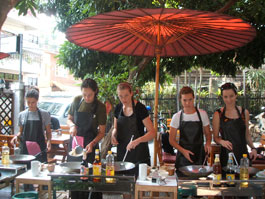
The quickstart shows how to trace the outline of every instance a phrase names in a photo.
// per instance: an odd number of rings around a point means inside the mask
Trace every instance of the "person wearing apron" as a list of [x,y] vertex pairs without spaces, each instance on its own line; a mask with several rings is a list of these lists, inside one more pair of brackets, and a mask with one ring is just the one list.
[[228,154],[229,152],[233,152],[236,158],[238,163],[240,164],[240,160],[244,154],[248,154],[247,144],[251,148],[251,152],[248,158],[255,160],[257,156],[257,151],[253,144],[249,131],[248,125],[249,121],[249,114],[248,110],[236,105],[237,91],[236,86],[232,83],[226,83],[221,86],[221,92],[222,98],[225,104],[225,106],[219,109],[214,113],[213,118],[213,127],[214,139],[216,143],[221,145],[221,151],[220,160],[222,167],[227,166]]
[[[189,87],[183,87],[180,91],[179,95],[183,108],[184,109],[173,115],[170,126],[169,141],[171,145],[177,149],[176,159],[175,166],[177,170],[177,173],[181,175],[178,171],[178,169],[184,166],[193,165],[202,165],[205,157],[205,153],[210,153],[211,149],[211,134],[209,126],[209,119],[206,112],[200,109],[197,109],[194,105],[194,94],[193,90]],[[179,144],[176,139],[177,135],[177,130],[180,130],[180,133]],[[204,146],[204,136],[205,134],[206,142]]]
[[[20,140],[20,146],[19,144],[21,154],[29,154],[29,152],[35,152],[30,155],[35,155],[37,160],[41,162],[47,162],[47,152],[51,150],[51,135],[50,122],[51,124],[50,114],[46,111],[42,110],[37,107],[39,96],[39,92],[37,88],[32,88],[27,91],[26,95],[26,101],[29,108],[19,113],[18,119],[19,131],[17,134],[11,141],[12,144],[16,144]],[[33,185],[29,184],[24,184],[24,191],[33,191],[34,189]],[[27,164],[27,169],[31,168],[30,161]],[[46,132],[47,144],[45,139],[44,132]],[[30,142],[35,145],[27,145],[29,141]],[[37,150],[33,148],[39,148]]]
[[[28,150],[27,141],[30,141],[36,143],[40,149],[39,153],[36,157],[36,159],[42,162],[47,162],[47,153],[51,148],[51,132],[50,125],[51,121],[50,116],[48,112],[40,109],[38,109],[37,105],[39,97],[39,93],[37,89],[30,89],[26,94],[26,101],[29,108],[19,113],[19,120],[18,118],[19,126],[19,131],[17,135],[13,138],[11,142],[16,143],[20,138],[20,148],[21,154],[29,154]],[[45,139],[44,132],[46,132],[47,144]]]
[[[121,103],[117,105],[115,109],[114,128],[112,132],[112,139],[111,137],[112,144],[117,145],[117,161],[122,161],[124,157],[127,150],[129,151],[126,157],[125,162],[130,162],[138,164],[141,163],[146,163],[150,166],[150,155],[148,145],[148,141],[153,139],[156,134],[148,112],[145,106],[141,103],[133,99],[133,93],[131,85],[127,82],[123,82],[118,85],[117,89],[117,93]],[[136,168],[131,174],[136,174],[137,176],[138,169]],[[144,127],[146,127],[147,133],[144,133]]]
[[[68,118],[67,123],[70,127],[70,131],[71,135],[70,142],[68,146],[68,152],[72,151],[73,136],[79,136],[84,143],[78,143],[79,145],[83,145],[87,152],[87,161],[92,164],[94,160],[95,156],[95,149],[98,148],[98,142],[103,138],[105,134],[106,116],[106,109],[104,104],[97,99],[98,89],[97,83],[92,79],[88,78],[82,81],[81,88],[82,96],[76,96],[69,110]],[[79,199],[84,198],[88,198],[88,192],[77,192],[71,191],[71,198],[77,198]],[[67,162],[74,161],[78,161],[81,165],[82,157],[74,157],[67,155]],[[92,198],[101,198],[96,194],[92,194]]]

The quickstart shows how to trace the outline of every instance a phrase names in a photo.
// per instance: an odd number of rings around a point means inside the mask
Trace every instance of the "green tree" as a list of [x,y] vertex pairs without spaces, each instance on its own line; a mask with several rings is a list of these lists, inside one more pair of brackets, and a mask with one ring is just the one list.
[[258,91],[264,91],[265,89],[265,70],[250,70],[248,71],[247,72],[247,82],[249,85],[251,90]]
[[[264,62],[265,46],[265,34],[264,30],[265,16],[265,4],[263,0],[249,1],[243,1],[229,0],[231,1],[218,0],[214,1],[210,0],[199,1],[189,0],[184,1],[176,0],[169,0],[165,1],[161,0],[125,0],[100,0],[96,1],[88,0],[84,1],[70,0],[57,0],[53,1],[49,1],[41,7],[43,11],[51,14],[55,14],[58,18],[58,29],[64,32],[69,26],[85,18],[101,13],[115,10],[130,9],[140,7],[148,8],[159,7],[168,7],[193,9],[222,12],[233,16],[242,18],[252,24],[257,29],[257,37],[250,43],[243,47],[225,52],[208,55],[187,57],[162,58],[160,71],[161,76],[160,81],[163,82],[166,78],[164,75],[170,74],[174,76],[192,67],[203,67],[218,72],[219,74],[234,75],[239,68],[246,68],[250,67],[257,68],[261,66]],[[108,72],[110,65],[117,66],[118,71],[122,70],[119,68],[120,56],[104,53],[95,52],[79,47],[74,47],[72,43],[66,42],[61,51],[59,56],[60,62],[72,71],[76,77],[83,77],[88,73],[100,70],[105,73]],[[142,83],[150,80],[154,80],[155,74],[155,63],[153,58],[135,57],[123,56],[122,59],[129,64],[124,69],[129,72],[129,81],[132,77],[140,79]]]
[[1,29],[3,24],[6,19],[7,15],[12,8],[17,7],[15,8],[19,10],[19,15],[24,14],[22,15],[26,15],[29,9],[34,16],[36,15],[35,10],[38,9],[38,5],[39,1],[33,0],[1,0],[0,9],[0,31]]
[[[55,15],[58,21],[58,29],[64,33],[69,26],[85,18],[101,13],[115,10],[130,9],[141,7],[142,8],[167,7],[194,9],[220,12],[244,19],[256,28],[257,32],[257,37],[251,42],[243,47],[225,52],[208,55],[187,57],[178,57],[162,59],[160,69],[160,82],[166,81],[168,73],[174,76],[192,67],[203,67],[219,73],[220,74],[234,75],[239,68],[250,68],[248,67],[258,68],[264,63],[265,47],[265,26],[265,0],[246,1],[232,0],[227,1],[223,0],[207,0],[201,1],[187,0],[183,1],[179,0],[89,0],[48,0],[44,1],[36,0],[2,0],[0,6],[0,27],[1,27],[10,9],[16,6],[20,14],[26,14],[29,8],[34,15],[34,9],[38,9],[43,12]],[[61,64],[68,68],[77,77],[83,78],[88,73],[92,74],[96,71],[101,71],[102,74],[107,74],[110,68],[115,66],[115,70],[111,71],[117,74],[122,71],[129,72],[128,78],[131,82],[133,78],[139,79],[142,83],[150,80],[154,80],[155,74],[155,63],[153,58],[122,56],[97,52],[78,47],[67,41],[62,47],[58,56]],[[122,62],[127,64],[119,64]]]

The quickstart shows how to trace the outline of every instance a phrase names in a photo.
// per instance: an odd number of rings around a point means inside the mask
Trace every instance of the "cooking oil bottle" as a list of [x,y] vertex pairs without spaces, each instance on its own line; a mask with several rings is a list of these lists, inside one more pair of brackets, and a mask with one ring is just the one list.
[[[108,154],[106,158],[106,176],[114,176],[115,174],[114,155],[113,157],[112,151],[108,151]],[[113,183],[115,182],[115,178],[106,178],[106,183]]]
[[[249,174],[248,170],[249,166],[249,159],[247,158],[247,154],[243,154],[243,156],[240,161],[240,180],[249,180]],[[248,182],[241,182],[240,186],[243,187],[248,187]]]
[[[95,154],[95,159],[93,163],[93,175],[98,176],[102,175],[101,174],[101,162],[99,156],[99,149],[96,149]],[[94,177],[93,180],[95,182],[100,182],[101,180],[101,178],[99,177]]]
[[9,154],[10,154],[10,150],[7,143],[6,142],[2,148],[2,164],[5,165],[9,165],[10,161]]

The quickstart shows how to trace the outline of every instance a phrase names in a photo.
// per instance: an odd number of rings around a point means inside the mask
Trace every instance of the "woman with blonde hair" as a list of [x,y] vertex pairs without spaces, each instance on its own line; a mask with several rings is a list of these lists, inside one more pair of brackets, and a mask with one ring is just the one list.
[[[133,91],[131,85],[126,82],[122,82],[117,87],[117,93],[121,103],[116,106],[114,114],[114,128],[112,132],[112,144],[117,145],[117,160],[121,162],[127,150],[129,150],[125,161],[136,163],[146,163],[150,165],[150,157],[148,145],[148,141],[154,138],[156,134],[147,109],[143,104],[133,98]],[[147,133],[143,132],[146,127]],[[133,135],[133,139],[130,143],[130,141]]]

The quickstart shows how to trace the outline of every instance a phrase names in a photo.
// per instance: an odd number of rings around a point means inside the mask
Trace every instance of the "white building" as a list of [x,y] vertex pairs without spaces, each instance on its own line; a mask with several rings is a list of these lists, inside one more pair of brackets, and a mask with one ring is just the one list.
[[55,57],[58,53],[59,46],[64,42],[64,34],[58,32],[54,32],[55,22],[53,19],[42,14],[35,17],[31,14],[24,16],[18,16],[17,12],[14,8],[8,15],[7,19],[3,25],[0,37],[0,51],[9,53],[15,51],[16,47],[16,35],[23,34],[23,52],[22,67],[20,71],[20,61],[18,53],[12,53],[11,56],[0,61],[0,78],[4,78],[7,83],[18,81],[19,75],[21,70],[22,80],[25,85],[32,85],[37,86],[41,89],[41,94],[46,94],[54,91],[68,91],[79,90],[79,86],[75,86],[79,81],[75,80],[72,75],[69,74],[69,71],[62,66],[57,66]]

